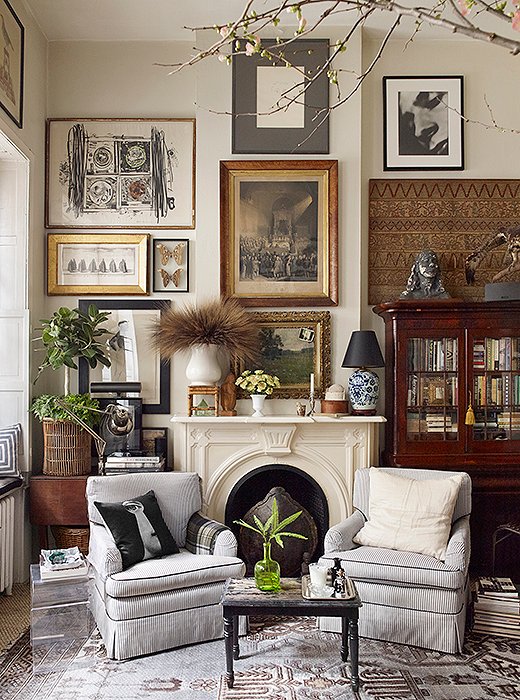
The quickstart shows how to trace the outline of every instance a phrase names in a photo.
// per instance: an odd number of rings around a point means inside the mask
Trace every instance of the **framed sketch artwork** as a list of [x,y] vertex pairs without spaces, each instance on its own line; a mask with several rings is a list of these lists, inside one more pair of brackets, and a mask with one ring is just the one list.
[[[84,357],[79,359],[78,385],[79,393],[89,393],[91,382],[141,382],[140,396],[143,402],[143,414],[170,414],[170,358],[161,358],[159,352],[151,348],[151,331],[159,321],[162,313],[171,305],[169,300],[156,301],[139,299],[121,300],[98,299],[79,300],[79,308],[85,312],[92,303],[101,311],[109,311],[110,315],[104,325],[112,335],[108,338],[108,356],[111,362],[110,368],[99,365],[92,370]],[[104,395],[100,391],[99,398]]]
[[46,227],[51,228],[121,228],[186,229],[195,227],[195,119],[81,119],[47,119],[46,144]]
[[[261,367],[267,372],[280,378],[281,388],[274,390],[273,398],[308,398],[310,389],[310,374],[314,374],[315,398],[322,398],[331,380],[331,324],[329,311],[314,312],[304,311],[251,312],[252,321],[259,328],[260,336],[259,359],[255,366]],[[240,360],[235,358],[233,371],[237,377],[244,369],[255,369],[246,365]],[[242,398],[249,395],[240,389],[237,394]]]
[[278,43],[274,40],[263,39],[261,45],[264,52],[249,56],[237,49],[232,62],[232,152],[236,154],[313,154],[329,152],[329,82],[325,68],[329,57],[329,41],[325,39],[301,39]]
[[0,0],[0,14],[2,26],[0,34],[0,45],[3,51],[2,66],[0,70],[0,105],[20,129],[23,124],[23,99],[24,65],[24,28],[8,0]]
[[236,298],[245,306],[335,306],[338,302],[337,248],[338,244],[338,163],[334,160],[281,160],[275,161],[222,161],[220,165],[221,225],[220,241],[221,269],[221,292],[223,296]]
[[47,261],[48,265],[47,288],[49,295],[86,295],[93,294],[116,295],[147,295],[149,291],[147,269],[149,234],[59,234],[49,233],[47,239]]
[[383,77],[384,119],[384,170],[462,170],[464,166],[463,123],[463,76],[427,77],[392,77]]

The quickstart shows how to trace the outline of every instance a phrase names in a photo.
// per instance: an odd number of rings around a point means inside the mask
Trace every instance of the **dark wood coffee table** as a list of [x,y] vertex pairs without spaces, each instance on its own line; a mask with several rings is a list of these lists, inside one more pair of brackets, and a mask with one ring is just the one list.
[[354,597],[349,599],[307,599],[302,596],[302,588],[300,579],[286,578],[281,580],[282,590],[274,592],[263,592],[256,588],[254,578],[229,579],[221,600],[223,608],[225,648],[226,652],[226,679],[228,688],[232,688],[234,683],[233,661],[239,658],[238,625],[237,617],[241,615],[252,616],[275,615],[302,616],[323,616],[342,617],[341,658],[345,663],[350,658],[351,686],[354,691],[359,690],[358,653],[358,611],[362,604],[356,590]]

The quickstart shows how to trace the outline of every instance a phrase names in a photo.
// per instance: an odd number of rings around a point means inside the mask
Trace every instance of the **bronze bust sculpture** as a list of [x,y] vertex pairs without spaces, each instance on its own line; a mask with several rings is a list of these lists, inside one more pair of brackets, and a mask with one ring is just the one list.
[[411,269],[411,272],[407,282],[406,288],[400,295],[399,299],[449,298],[449,295],[442,284],[440,268],[436,253],[430,250],[423,250],[418,255]]

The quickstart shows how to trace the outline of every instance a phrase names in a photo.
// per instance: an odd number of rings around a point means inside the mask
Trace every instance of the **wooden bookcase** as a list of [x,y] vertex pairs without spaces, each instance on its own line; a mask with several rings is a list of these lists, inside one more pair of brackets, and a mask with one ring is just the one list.
[[[469,473],[473,482],[472,543],[475,571],[486,572],[491,565],[492,537],[495,526],[520,518],[520,302],[467,302],[451,299],[385,302],[373,309],[385,321],[385,413],[387,420],[383,461],[386,465],[461,470]],[[520,581],[520,551],[507,551],[497,553],[500,570],[506,575],[514,574]],[[468,425],[466,420],[470,403],[475,417],[474,424]]]

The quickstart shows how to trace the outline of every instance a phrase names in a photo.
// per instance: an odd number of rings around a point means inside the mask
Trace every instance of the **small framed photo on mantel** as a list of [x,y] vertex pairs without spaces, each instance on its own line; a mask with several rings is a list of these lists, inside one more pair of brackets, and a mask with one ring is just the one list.
[[417,171],[440,170],[464,170],[463,110],[463,76],[421,77],[402,77],[390,76],[383,79],[384,121],[384,171],[412,170]]

